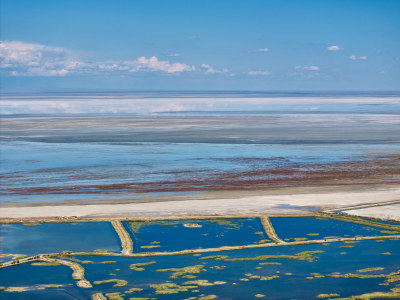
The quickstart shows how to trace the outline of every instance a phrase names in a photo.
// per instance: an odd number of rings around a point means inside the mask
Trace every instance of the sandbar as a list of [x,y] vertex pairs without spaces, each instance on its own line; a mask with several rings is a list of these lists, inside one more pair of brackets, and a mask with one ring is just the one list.
[[[337,209],[366,204],[379,203],[400,203],[400,188],[387,188],[383,189],[359,191],[327,191],[323,193],[309,193],[285,195],[269,195],[245,196],[234,198],[218,198],[212,199],[169,201],[142,203],[83,205],[32,206],[28,207],[21,206],[15,207],[0,207],[0,215],[2,220],[13,219],[42,218],[99,218],[114,217],[147,218],[175,216],[218,216],[267,214],[272,215],[305,215],[316,211],[330,209]],[[399,214],[399,205],[390,207],[395,208]]]

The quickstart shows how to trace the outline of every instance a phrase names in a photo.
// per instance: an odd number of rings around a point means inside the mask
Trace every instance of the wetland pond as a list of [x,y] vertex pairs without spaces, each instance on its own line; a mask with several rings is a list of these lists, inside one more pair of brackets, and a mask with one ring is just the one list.
[[[387,292],[397,284],[395,274],[400,268],[399,240],[387,240],[380,242],[373,240],[349,244],[341,242],[336,243],[260,248],[207,253],[202,255],[187,255],[132,258],[128,257],[73,257],[84,263],[86,279],[93,283],[93,288],[87,289],[78,288],[71,279],[70,270],[63,266],[34,266],[26,264],[1,270],[1,281],[4,286],[25,286],[28,290],[20,293],[0,292],[3,299],[53,299],[57,294],[57,299],[90,299],[93,294],[100,292],[110,297],[117,292],[121,298],[110,299],[150,298],[157,299],[200,299],[201,295],[216,295],[218,299],[250,299],[265,296],[266,299],[315,299],[322,294],[336,294],[342,297],[380,291]],[[37,289],[51,283],[59,287]],[[382,255],[388,252],[392,255]]]
[[[111,222],[46,223],[30,226],[19,224],[3,224],[1,228],[3,259],[10,261],[11,255],[22,254],[30,255],[60,252],[67,250],[92,252],[100,248],[114,253],[102,252],[81,254],[61,253],[57,257],[38,262],[28,262],[0,268],[0,299],[107,299],[111,300],[132,299],[188,299],[192,300],[223,299],[251,299],[255,298],[276,299],[339,299],[378,291],[388,298],[394,295],[400,297],[397,286],[400,282],[400,242],[398,238],[378,238],[389,233],[382,233],[382,229],[342,221],[319,219],[312,217],[271,217],[270,221],[280,238],[289,240],[287,244],[276,244],[269,239],[259,218],[196,219],[153,221],[122,221],[122,227],[113,227]],[[376,238],[371,240],[352,240],[337,242],[317,241],[313,244],[306,241],[302,244],[290,244],[296,238],[321,239],[327,236],[367,236]],[[116,230],[124,237],[131,236],[133,244],[133,256],[121,256],[121,242]],[[246,246],[251,248],[223,251],[210,249],[208,253],[200,253],[201,248],[213,248],[225,246]],[[190,250],[195,252],[176,255],[167,252]],[[89,283],[86,289],[78,284],[84,279]],[[99,293],[107,298],[96,298]],[[319,233],[311,236],[307,233]]]
[[110,251],[121,251],[121,245],[117,234],[109,222],[79,222],[75,223],[40,223],[32,225],[16,224],[4,224],[0,225],[0,234],[2,238],[2,245],[0,253],[24,254],[29,256],[44,253],[56,253],[68,250],[76,252],[80,251],[85,252],[91,252],[97,249],[102,249]]
[[182,220],[142,221],[123,222],[126,229],[130,234],[133,244],[134,252],[165,251],[177,251],[191,249],[208,248],[212,248],[224,246],[234,246],[272,242],[266,234],[259,218],[238,218],[236,219],[204,219]]
[[285,241],[306,240],[318,240],[326,238],[352,237],[359,236],[381,236],[391,234],[398,234],[398,232],[386,230],[379,228],[349,222],[313,217],[271,217],[270,221],[279,237]]

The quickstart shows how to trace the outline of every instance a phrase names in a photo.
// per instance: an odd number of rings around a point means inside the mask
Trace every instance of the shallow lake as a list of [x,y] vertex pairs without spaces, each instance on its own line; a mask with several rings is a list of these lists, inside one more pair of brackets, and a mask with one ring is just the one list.
[[130,234],[133,242],[134,252],[167,251],[176,251],[188,249],[211,248],[225,246],[234,246],[270,242],[271,241],[266,234],[259,218],[240,218],[236,219],[204,219],[182,220],[143,221],[122,222],[127,230]]
[[292,241],[296,239],[318,240],[327,237],[353,237],[358,235],[363,236],[379,236],[388,235],[388,233],[383,229],[347,222],[328,219],[324,219],[313,217],[271,217],[270,221],[279,237],[286,241]]
[[[385,282],[386,278],[333,278],[333,272],[357,274],[386,274],[399,271],[400,265],[399,240],[378,241],[373,240],[349,244],[343,242],[313,245],[271,247],[208,253],[200,255],[181,255],[177,256],[133,258],[121,257],[75,257],[80,260],[90,260],[91,263],[82,264],[86,269],[85,276],[90,282],[114,279],[127,280],[127,285],[120,287],[113,287],[114,283],[96,284],[92,289],[84,289],[71,285],[70,272],[64,266],[56,267],[22,265],[20,267],[1,269],[2,286],[32,286],[36,284],[52,283],[65,284],[60,290],[60,299],[77,297],[87,299],[97,292],[108,293],[119,292],[125,294],[125,299],[132,297],[145,297],[161,299],[186,299],[193,296],[206,295],[217,295],[219,299],[252,299],[257,294],[265,295],[269,299],[315,299],[318,294],[336,293],[343,297],[377,291],[388,291],[399,282],[380,285]],[[3,299],[24,299],[14,297],[29,297],[29,299],[48,299],[50,288],[42,291],[37,290],[18,293],[0,292]],[[177,294],[156,294],[153,285],[167,282],[174,283],[180,286],[192,286],[186,291],[182,291]],[[198,273],[184,272],[178,276],[172,276],[178,270],[165,270],[197,265],[204,265]],[[277,255],[295,255],[305,251],[318,251],[304,260],[288,259]],[[156,262],[135,270],[130,268],[131,264]],[[203,286],[187,281],[206,280],[212,284]],[[370,272],[359,272],[360,269],[379,267],[384,269]],[[132,293],[125,293],[132,288],[143,289]],[[207,258],[215,255],[226,255],[226,257]],[[197,277],[187,279],[188,275]],[[267,257],[272,254],[276,257]],[[104,260],[110,263],[104,264]]]
[[76,251],[87,251],[91,252],[97,249],[104,249],[110,251],[121,251],[120,241],[117,234],[112,226],[110,222],[79,222],[75,223],[41,223],[31,226],[20,224],[2,224],[0,227],[0,235],[2,238],[2,246],[0,250],[3,253],[32,255],[44,253],[57,253],[65,250]]

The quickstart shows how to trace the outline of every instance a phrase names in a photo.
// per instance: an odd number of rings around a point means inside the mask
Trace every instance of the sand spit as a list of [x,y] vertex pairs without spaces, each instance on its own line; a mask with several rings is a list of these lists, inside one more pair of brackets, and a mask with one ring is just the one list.
[[360,208],[356,209],[346,210],[344,212],[350,215],[355,215],[357,216],[373,218],[387,220],[393,220],[400,221],[400,203],[395,203],[397,204],[381,205],[377,206],[375,205],[368,207]]
[[400,188],[388,188],[380,190],[352,192],[348,191],[305,194],[255,196],[235,198],[222,198],[198,200],[174,201],[143,203],[117,204],[91,205],[72,205],[24,207],[0,207],[0,217],[4,219],[11,218],[38,218],[55,217],[59,218],[70,217],[76,217],[80,218],[89,217],[153,217],[180,216],[189,216],[193,215],[200,216],[224,215],[228,216],[233,215],[257,214],[280,215],[308,214],[312,211],[331,209],[336,209],[359,205],[392,201],[400,201]]

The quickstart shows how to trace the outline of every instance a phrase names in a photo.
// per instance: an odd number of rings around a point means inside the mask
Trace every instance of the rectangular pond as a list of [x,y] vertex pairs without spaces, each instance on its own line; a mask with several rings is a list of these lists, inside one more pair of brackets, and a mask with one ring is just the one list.
[[[210,296],[204,299],[250,299],[254,298],[279,299],[317,299],[317,295],[330,294],[337,294],[329,298],[347,297],[372,292],[388,292],[399,283],[398,274],[400,270],[399,240],[370,240],[350,244],[342,242],[289,246],[280,246],[189,255],[137,257],[110,257],[102,256],[90,257],[86,256],[72,258],[85,267],[85,277],[93,284],[93,288],[83,289],[77,287],[71,279],[71,271],[64,267],[22,265],[18,267],[11,267],[0,270],[1,282],[5,288],[19,286],[29,287],[29,290],[20,293],[0,292],[1,299],[50,299],[51,292],[63,299],[79,298],[90,299],[93,294],[100,292],[108,296],[113,293],[118,293],[122,299],[138,298],[155,299],[201,299],[201,295]],[[39,290],[40,285],[52,283],[63,285],[56,288],[47,288]]]
[[171,220],[153,221],[138,221],[122,222],[126,229],[129,233],[133,242],[134,252],[165,251],[176,251],[192,249],[221,247],[222,246],[234,246],[272,242],[266,234],[259,218],[216,219]]
[[118,236],[110,222],[79,222],[75,223],[39,223],[36,225],[12,224],[1,224],[0,229],[0,236],[2,239],[1,253],[8,254],[23,254],[28,256],[46,253],[57,253],[65,250],[74,251],[92,252],[97,249],[101,249],[118,252],[121,251],[120,241]]
[[274,228],[277,235],[282,239],[286,241],[305,240],[318,240],[326,238],[341,237],[370,236],[381,236],[393,234],[397,234],[397,232],[385,230],[383,229],[349,222],[313,217],[271,217],[270,221]]

